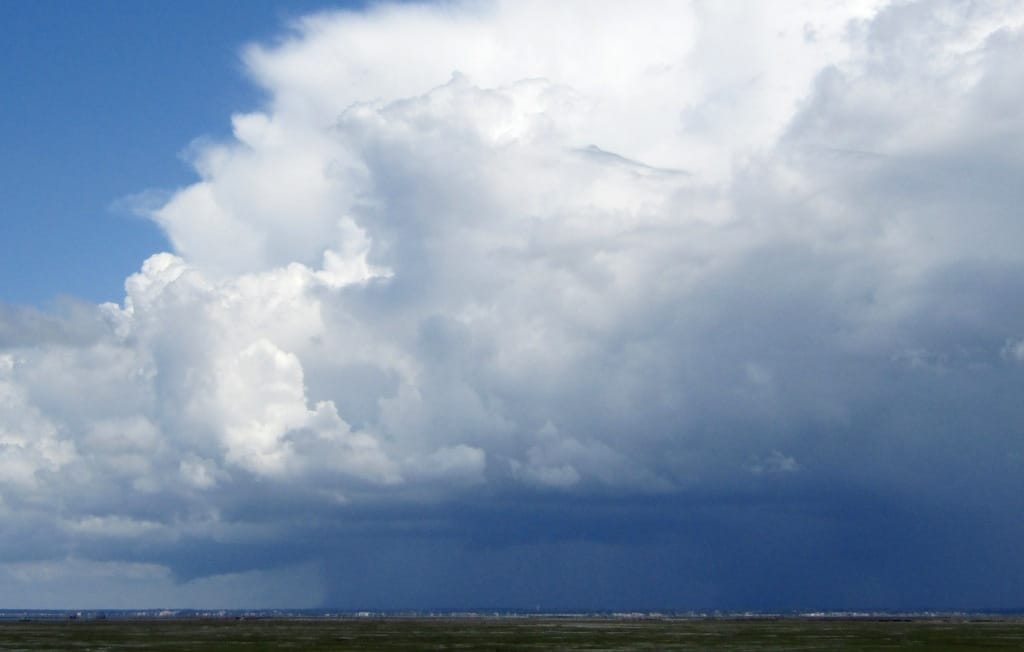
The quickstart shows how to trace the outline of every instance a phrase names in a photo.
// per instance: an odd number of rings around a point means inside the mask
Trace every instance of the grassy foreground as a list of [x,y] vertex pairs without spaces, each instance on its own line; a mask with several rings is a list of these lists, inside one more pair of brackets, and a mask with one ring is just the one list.
[[663,619],[641,620],[542,618],[457,619],[425,618],[339,619],[246,619],[188,619],[138,620],[0,622],[0,650],[285,650],[682,650],[997,650],[1024,649],[1024,621],[1015,619],[931,619],[909,620],[814,619]]

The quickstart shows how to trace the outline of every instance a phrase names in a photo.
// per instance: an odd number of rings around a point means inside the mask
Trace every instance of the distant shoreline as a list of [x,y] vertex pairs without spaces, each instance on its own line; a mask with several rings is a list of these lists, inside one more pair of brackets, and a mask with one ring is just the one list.
[[477,610],[391,610],[372,611],[320,610],[140,609],[77,609],[60,610],[38,609],[2,609],[0,613],[0,622],[91,621],[242,620],[347,621],[383,620],[396,621],[506,621],[525,620],[617,622],[624,621],[717,621],[730,622],[753,621],[791,621],[796,622],[837,621],[892,622],[930,622],[937,621],[960,622],[1024,622],[1024,611],[929,611],[913,612],[863,611],[783,612],[726,612],[722,611],[694,612],[553,611]]

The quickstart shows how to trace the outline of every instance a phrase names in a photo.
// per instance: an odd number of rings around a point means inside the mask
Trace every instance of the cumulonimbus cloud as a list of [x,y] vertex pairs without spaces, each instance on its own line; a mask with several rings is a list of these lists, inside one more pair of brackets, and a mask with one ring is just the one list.
[[[935,488],[920,464],[945,463],[958,435],[943,424],[991,424],[983,455],[956,462],[972,469],[1011,447],[1021,410],[998,399],[998,386],[1020,380],[1016,341],[1022,336],[1020,191],[1024,45],[1019,4],[969,10],[956,3],[756,5],[495,2],[394,5],[308,16],[278,43],[245,50],[246,71],[267,93],[261,109],[232,116],[234,138],[191,148],[198,181],[148,213],[168,234],[175,252],[154,254],[127,282],[124,303],[82,308],[66,318],[5,311],[0,370],[0,505],[10,521],[50,542],[44,547],[21,546],[9,530],[0,545],[5,560],[23,565],[88,555],[99,523],[120,543],[124,562],[170,564],[176,542],[287,542],[295,522],[269,504],[301,505],[308,524],[352,506],[423,504],[480,495],[677,496],[690,492],[759,491],[798,475],[819,483],[928,495]],[[956,411],[920,398],[962,396],[966,386],[993,391]],[[891,450],[921,451],[895,468],[883,462]],[[322,553],[306,547],[286,562],[301,565]],[[251,571],[226,565],[197,575]],[[131,541],[153,552],[140,562]]]

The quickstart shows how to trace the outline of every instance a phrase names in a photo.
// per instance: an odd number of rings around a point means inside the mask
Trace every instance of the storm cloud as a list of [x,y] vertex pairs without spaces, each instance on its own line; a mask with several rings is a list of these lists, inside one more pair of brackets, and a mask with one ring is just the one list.
[[147,211],[174,247],[141,263],[118,305],[69,304],[56,313],[4,306],[0,315],[0,583],[40,606],[231,606],[677,608],[1020,607],[1024,565],[1015,544],[1024,536],[1024,219],[1024,6],[1019,3],[652,3],[461,2],[389,5],[307,16],[275,42],[245,49],[246,73],[266,94],[260,109],[232,116],[233,138],[189,148],[198,180]]

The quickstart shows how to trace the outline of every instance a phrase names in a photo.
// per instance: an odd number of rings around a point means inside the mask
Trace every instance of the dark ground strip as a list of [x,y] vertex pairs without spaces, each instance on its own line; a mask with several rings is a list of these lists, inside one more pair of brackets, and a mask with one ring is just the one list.
[[963,620],[959,619],[890,620],[844,619],[655,619],[645,620],[502,618],[496,619],[384,618],[376,619],[198,619],[0,622],[0,650],[166,651],[175,650],[495,650],[722,650],[734,651],[757,650],[1024,650],[1024,619]]

